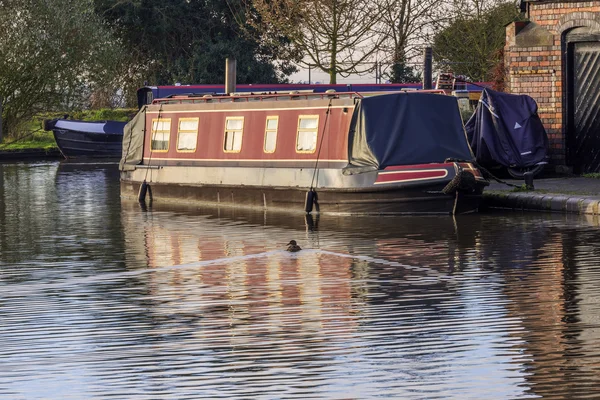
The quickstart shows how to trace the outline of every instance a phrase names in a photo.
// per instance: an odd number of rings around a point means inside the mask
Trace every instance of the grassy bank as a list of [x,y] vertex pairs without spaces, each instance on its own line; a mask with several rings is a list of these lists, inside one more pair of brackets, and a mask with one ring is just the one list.
[[[19,138],[4,137],[3,141],[0,145],[0,151],[53,150],[57,148],[52,132],[48,132],[43,130],[42,126],[45,119],[53,119],[63,117],[68,113],[54,113],[44,113],[37,115],[28,123],[26,128]],[[69,119],[88,121],[100,121],[105,120],[128,121],[134,115],[137,110],[133,109],[101,109],[97,110],[89,110],[75,111],[67,114]]]

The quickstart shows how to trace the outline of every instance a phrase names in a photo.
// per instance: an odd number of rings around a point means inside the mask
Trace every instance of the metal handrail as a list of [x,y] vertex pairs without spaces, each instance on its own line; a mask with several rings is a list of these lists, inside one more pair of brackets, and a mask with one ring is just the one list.
[[335,93],[299,93],[277,94],[259,94],[237,95],[232,96],[228,95],[219,96],[207,95],[202,97],[182,96],[177,96],[166,98],[154,99],[152,104],[163,104],[204,103],[217,102],[215,103],[238,102],[265,101],[265,100],[274,101],[309,99],[353,98],[358,97],[363,97],[360,93],[352,92],[337,92]]
[[[154,99],[151,104],[156,104],[213,103],[247,102],[256,101],[278,101],[306,99],[304,100],[315,99],[363,98],[366,96],[381,94],[390,94],[395,92],[366,92],[362,93],[356,92],[342,92],[328,93],[289,93],[283,94],[279,93],[263,94],[265,93],[257,94],[252,93],[244,95],[205,95],[201,97],[196,97],[199,95],[184,95],[165,98]],[[430,90],[400,91],[403,93],[423,93],[446,94],[445,90],[434,89]]]

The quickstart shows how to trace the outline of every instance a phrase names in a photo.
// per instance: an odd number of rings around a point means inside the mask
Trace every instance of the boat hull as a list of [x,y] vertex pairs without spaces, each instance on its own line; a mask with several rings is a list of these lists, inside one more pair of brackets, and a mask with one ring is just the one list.
[[69,159],[76,158],[112,158],[117,159],[121,157],[122,153],[123,129],[125,123],[113,121],[103,122],[95,122],[73,121],[57,120],[50,127],[53,133],[56,142],[59,149],[65,158]]
[[[481,200],[481,192],[467,194],[459,193],[445,194],[441,191],[445,185],[434,184],[430,185],[417,185],[411,188],[363,189],[316,189],[316,200],[310,212],[326,214],[351,214],[356,215],[367,214],[374,215],[433,214],[460,214],[476,212]],[[306,213],[307,188],[273,187],[258,187],[203,185],[179,185],[155,183],[149,183],[148,200],[161,203],[183,203],[189,205],[209,205],[223,207],[234,207]],[[126,199],[137,200],[140,192],[141,183],[121,180],[121,196]]]

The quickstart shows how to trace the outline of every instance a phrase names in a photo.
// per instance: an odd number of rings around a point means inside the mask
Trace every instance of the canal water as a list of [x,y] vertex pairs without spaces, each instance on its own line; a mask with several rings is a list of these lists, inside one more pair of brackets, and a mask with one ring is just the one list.
[[[47,162],[0,165],[0,399],[105,399],[296,398],[503,399],[540,398],[600,398],[600,231],[597,220],[540,213],[493,213],[454,217],[324,217],[308,220],[302,215],[177,207],[140,208],[139,204],[120,201],[117,166]],[[292,238],[304,249],[296,254],[282,251]]]

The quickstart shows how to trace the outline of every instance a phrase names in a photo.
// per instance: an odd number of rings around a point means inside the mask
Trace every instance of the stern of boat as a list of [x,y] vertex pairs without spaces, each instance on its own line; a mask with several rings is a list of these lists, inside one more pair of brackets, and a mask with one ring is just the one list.
[[373,186],[382,189],[392,190],[396,188],[418,193],[414,198],[421,203],[419,207],[426,207],[426,203],[430,209],[453,214],[463,214],[477,211],[482,198],[483,190],[489,183],[478,168],[471,162],[445,162],[415,165],[389,166],[382,170],[378,171],[376,179]]

